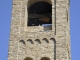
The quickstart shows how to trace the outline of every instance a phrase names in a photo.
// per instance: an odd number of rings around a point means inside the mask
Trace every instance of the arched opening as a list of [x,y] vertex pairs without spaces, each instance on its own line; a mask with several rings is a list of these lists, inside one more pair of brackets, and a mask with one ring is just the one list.
[[50,58],[46,57],[42,57],[41,60],[50,60]]
[[52,25],[52,5],[50,3],[42,1],[38,2],[37,2],[31,5],[28,9],[28,26],[47,26],[51,27]]
[[23,60],[34,60],[32,58],[28,57]]

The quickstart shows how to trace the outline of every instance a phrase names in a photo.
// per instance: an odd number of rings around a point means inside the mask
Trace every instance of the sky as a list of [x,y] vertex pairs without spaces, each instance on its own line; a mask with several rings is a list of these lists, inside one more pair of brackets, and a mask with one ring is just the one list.
[[[10,28],[11,18],[12,4],[12,0],[0,0],[0,60],[7,60],[8,52],[9,39],[10,35],[9,36],[10,32]],[[71,60],[80,60],[80,0],[70,0],[70,34],[71,36],[70,37],[71,41],[70,39],[71,43],[70,41],[71,45]]]

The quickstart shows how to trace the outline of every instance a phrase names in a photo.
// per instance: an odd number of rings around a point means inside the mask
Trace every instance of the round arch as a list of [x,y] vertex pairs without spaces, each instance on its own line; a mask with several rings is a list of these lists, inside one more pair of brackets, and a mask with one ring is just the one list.
[[24,40],[20,40],[19,43],[21,43],[25,45],[26,44]]
[[32,58],[28,57],[23,60],[34,60]]
[[[40,26],[38,25],[43,26],[44,24],[48,25],[46,24],[52,24],[52,6],[51,2],[50,4],[51,0],[45,0],[47,1],[43,0],[40,1],[36,0],[32,0],[32,1],[31,0],[29,0],[30,2],[27,4],[29,5],[28,8],[28,26]],[[36,1],[33,3],[31,2],[33,1]]]
[[42,57],[41,60],[50,60],[50,58],[46,57]]
[[28,0],[27,4],[28,3],[27,7],[28,5],[28,8],[35,3],[43,1],[48,3],[52,5],[52,1],[50,0]]
[[28,8],[28,13],[31,14],[47,14],[52,13],[52,5],[46,2],[42,1],[41,2],[37,2],[32,5]]

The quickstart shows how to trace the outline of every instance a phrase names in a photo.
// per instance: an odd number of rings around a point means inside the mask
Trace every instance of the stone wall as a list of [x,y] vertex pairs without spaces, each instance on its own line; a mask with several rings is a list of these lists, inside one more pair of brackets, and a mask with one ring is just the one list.
[[[67,0],[50,0],[52,1],[48,0],[13,0],[12,19],[11,24],[10,39],[9,45],[8,60],[23,60],[27,57],[29,57],[33,59],[34,60],[41,60],[42,57],[47,57],[51,59],[49,60],[70,60],[70,35],[69,31],[70,33],[69,22],[69,1]],[[28,17],[28,13],[27,8],[36,2],[40,2],[38,1],[44,1],[49,3],[52,4],[52,30],[46,31],[45,32],[42,26],[32,26],[34,27],[30,26],[32,27],[27,26]]]

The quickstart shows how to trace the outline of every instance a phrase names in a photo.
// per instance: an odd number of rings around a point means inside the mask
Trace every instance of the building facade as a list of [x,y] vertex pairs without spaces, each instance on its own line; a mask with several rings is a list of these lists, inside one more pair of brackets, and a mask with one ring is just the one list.
[[12,13],[11,27],[10,36],[9,49],[8,56],[8,60],[70,60],[70,26],[69,22],[70,24],[69,15],[69,0],[13,0]]

